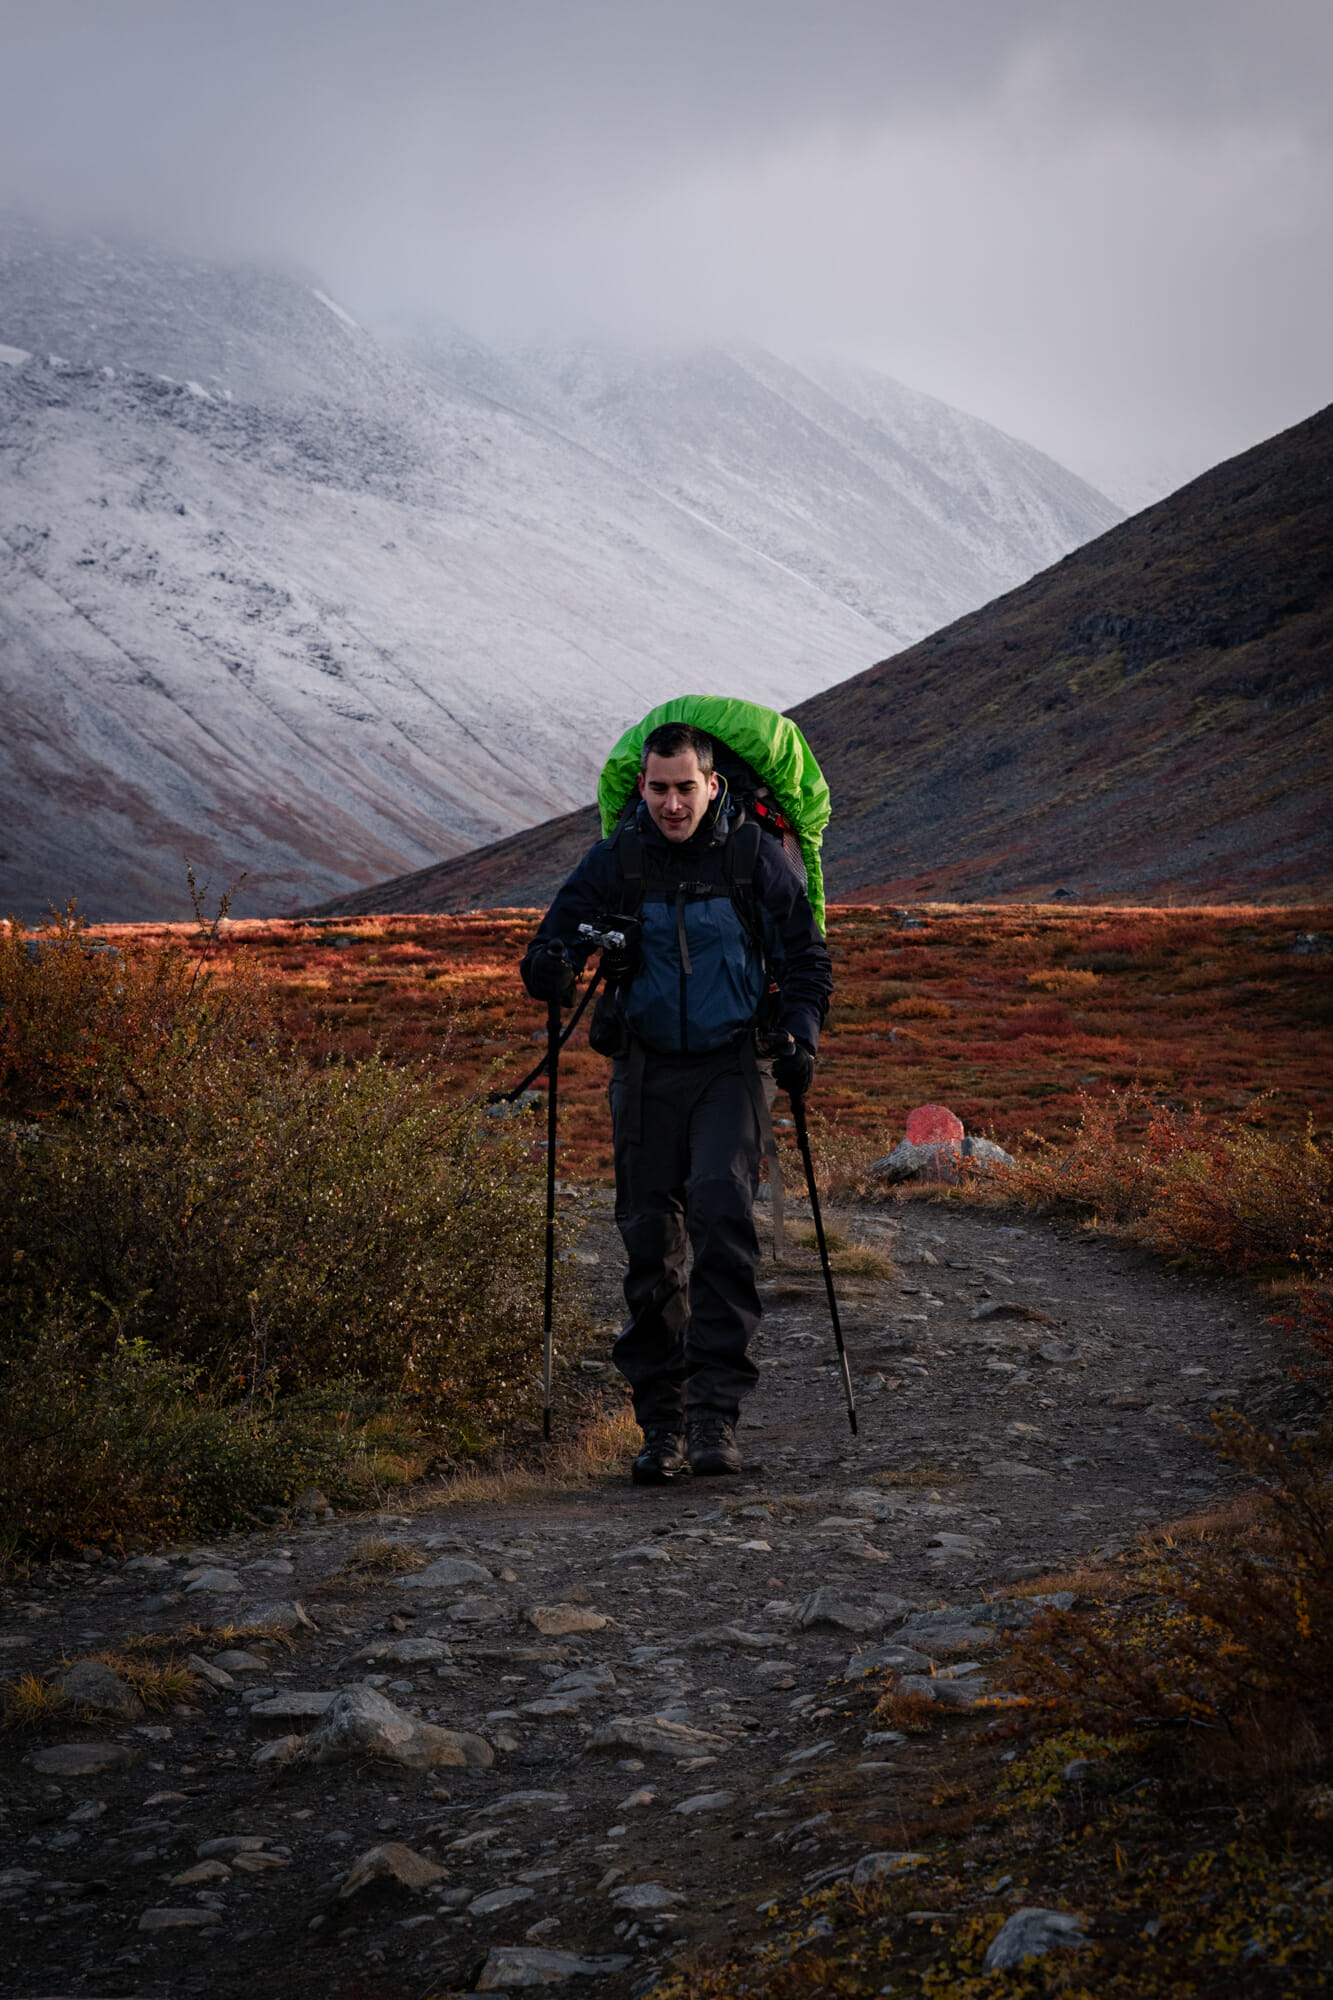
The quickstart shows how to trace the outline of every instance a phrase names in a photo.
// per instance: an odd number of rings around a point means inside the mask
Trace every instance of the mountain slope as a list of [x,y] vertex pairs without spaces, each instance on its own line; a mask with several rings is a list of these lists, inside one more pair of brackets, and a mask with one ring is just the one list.
[[0,223],[0,690],[8,725],[0,739],[0,906],[32,915],[74,891],[94,916],[179,912],[187,854],[218,882],[249,871],[238,911],[270,912],[458,853],[574,804],[592,788],[602,743],[681,684],[716,685],[784,705],[840,679],[891,641],[916,634],[1093,532],[1116,510],[1057,466],[994,431],[870,379],[857,394],[899,400],[897,433],[769,356],[616,365],[615,394],[589,398],[584,356],[578,394],[552,385],[563,364],[507,358],[455,339],[453,375],[386,347],[316,288],[280,274],[227,269],[96,241],[67,243],[15,222]]
[[1047,456],[976,419],[880,375],[822,360],[798,368],[756,348],[709,348],[685,354],[631,355],[589,346],[498,355],[441,332],[416,347],[423,360],[445,380],[477,390],[583,444],[742,546],[753,548],[868,618],[893,644],[906,644],[955,615],[961,603],[979,604],[1110,526],[1121,511]]
[[[792,710],[824,766],[835,804],[824,853],[832,900],[1094,896],[1209,899],[1326,897],[1333,884],[1333,407],[1213,470],[992,604]],[[596,831],[588,808],[449,864],[389,883],[339,909],[432,910],[544,903]]]

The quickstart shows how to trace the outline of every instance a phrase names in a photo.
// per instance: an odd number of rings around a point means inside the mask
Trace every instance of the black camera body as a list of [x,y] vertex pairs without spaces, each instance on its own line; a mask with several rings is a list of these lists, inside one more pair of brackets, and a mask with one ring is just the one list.
[[580,925],[580,935],[602,951],[602,988],[597,997],[588,1033],[590,1046],[600,1055],[613,1059],[629,1054],[630,1034],[624,1018],[622,996],[638,969],[643,927],[637,918],[619,915],[607,919],[602,926]]

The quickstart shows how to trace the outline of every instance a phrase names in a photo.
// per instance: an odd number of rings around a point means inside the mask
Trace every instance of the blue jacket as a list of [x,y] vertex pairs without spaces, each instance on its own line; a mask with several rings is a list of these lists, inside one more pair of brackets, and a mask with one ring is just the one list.
[[[709,815],[689,842],[672,843],[661,834],[642,804],[635,820],[643,861],[642,942],[636,974],[622,992],[623,1014],[634,1036],[661,1053],[705,1053],[740,1041],[752,1021],[764,989],[762,962],[754,939],[727,891],[726,843],[736,822],[729,814]],[[800,879],[780,843],[765,834],[759,844],[750,900],[770,970],[780,986],[780,1026],[814,1051],[833,987],[830,960]],[[528,958],[552,940],[562,940],[580,970],[591,949],[577,933],[580,922],[605,927],[625,906],[617,836],[597,842],[560,890],[529,949]]]

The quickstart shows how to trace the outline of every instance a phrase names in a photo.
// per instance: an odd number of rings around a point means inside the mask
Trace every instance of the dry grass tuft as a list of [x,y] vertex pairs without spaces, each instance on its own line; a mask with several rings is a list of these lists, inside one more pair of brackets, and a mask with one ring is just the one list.
[[[825,1240],[832,1269],[836,1275],[893,1278],[896,1274],[896,1268],[891,1258],[881,1249],[872,1244],[851,1237],[835,1225],[825,1224]],[[808,1251],[817,1251],[819,1242],[812,1226],[796,1228],[792,1233],[794,1242]]]
[[185,1645],[195,1648],[205,1645],[221,1648],[242,1647],[254,1643],[280,1646],[290,1653],[295,1652],[295,1641],[290,1634],[267,1627],[252,1627],[228,1622],[217,1626],[193,1624],[172,1634],[152,1635],[138,1639],[133,1643],[140,1649]]
[[913,1691],[902,1691],[890,1684],[875,1705],[874,1716],[877,1724],[909,1734],[924,1734],[940,1726],[948,1719],[950,1711],[923,1694]]
[[32,1728],[69,1709],[69,1699],[53,1682],[40,1675],[28,1672],[5,1684],[0,1702],[0,1728]]
[[428,1558],[422,1551],[404,1543],[372,1535],[356,1543],[341,1567],[340,1575],[365,1578],[414,1572],[426,1566]]
[[829,1257],[834,1274],[839,1276],[891,1279],[898,1274],[893,1261],[884,1252],[866,1244],[858,1244]]
[[437,1485],[426,1487],[395,1502],[406,1511],[430,1512],[442,1507],[521,1501],[620,1476],[640,1447],[641,1434],[627,1402],[595,1411],[580,1423],[571,1436],[558,1437],[536,1458],[512,1461],[502,1452],[483,1467],[468,1466]]
[[188,1700],[199,1691],[198,1679],[183,1661],[176,1659],[155,1663],[140,1650],[105,1652],[90,1656],[107,1665],[129,1685],[149,1709],[162,1712]]
[[926,1488],[943,1487],[957,1480],[958,1473],[945,1466],[928,1463],[916,1466],[884,1469],[871,1474],[873,1483],[890,1488],[906,1487],[913,1488]]

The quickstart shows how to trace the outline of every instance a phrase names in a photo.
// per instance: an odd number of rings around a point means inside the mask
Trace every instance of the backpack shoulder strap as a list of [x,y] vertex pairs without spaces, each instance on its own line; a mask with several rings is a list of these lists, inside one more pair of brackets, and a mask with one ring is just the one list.
[[727,888],[734,899],[754,896],[754,877],[758,859],[762,830],[757,820],[746,818],[741,825],[733,830],[725,845]]
[[642,844],[636,827],[632,823],[621,827],[616,838],[617,861],[621,880],[621,915],[636,916],[641,912],[644,899],[644,861]]
[[758,820],[747,818],[731,832],[725,846],[726,887],[731,900],[768,976],[769,962],[754,884],[763,832]]

